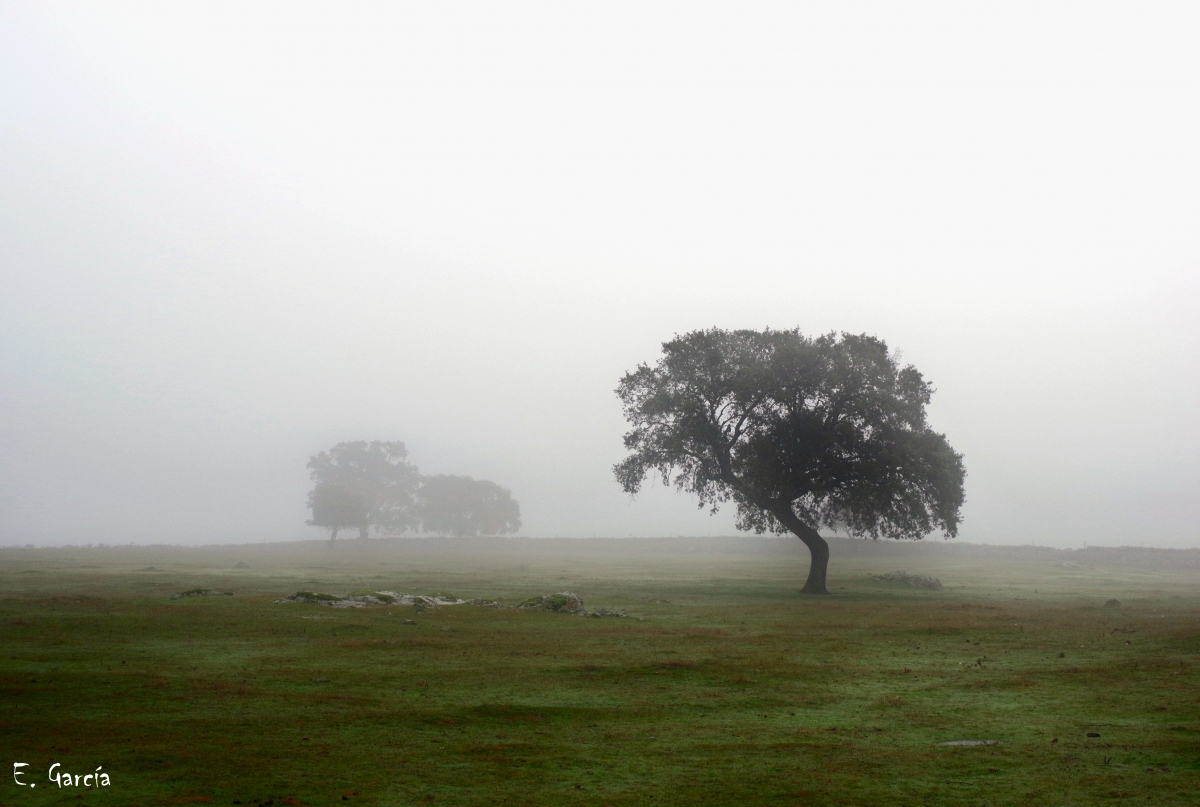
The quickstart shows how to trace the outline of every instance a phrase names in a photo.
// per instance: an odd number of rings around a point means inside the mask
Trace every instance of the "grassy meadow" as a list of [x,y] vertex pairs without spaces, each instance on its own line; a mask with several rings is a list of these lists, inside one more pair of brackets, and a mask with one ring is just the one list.
[[[579,540],[378,540],[242,546],[0,549],[0,747],[6,766],[25,761],[24,788],[5,773],[0,805],[245,805],[1200,805],[1200,551],[1006,548],[834,541],[829,598],[800,596],[808,555],[796,540],[744,539]],[[487,607],[335,609],[274,600],[301,589],[338,594],[361,589],[488,598],[510,605],[537,594],[576,591],[589,607],[625,609],[629,617],[600,619]],[[934,592],[871,578],[898,569],[939,577],[946,589]],[[56,786],[46,775],[54,762],[71,774],[108,773],[108,787]],[[194,587],[233,591],[233,596],[169,597]],[[946,746],[959,740],[996,740],[991,746]]]

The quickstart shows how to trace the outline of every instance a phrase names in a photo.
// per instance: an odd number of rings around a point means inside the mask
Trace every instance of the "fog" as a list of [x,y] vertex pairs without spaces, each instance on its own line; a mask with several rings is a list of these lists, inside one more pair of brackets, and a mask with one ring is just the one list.
[[514,491],[529,537],[731,535],[733,510],[711,517],[687,497],[655,485],[631,501],[611,478],[625,427],[613,388],[674,334],[712,326],[878,334],[936,384],[930,420],[964,456],[969,476],[960,540],[1014,544],[1200,546],[1200,228],[1200,10],[1187,4],[832,5],[574,4],[1,4],[0,14],[0,544],[247,542],[321,537],[304,523],[308,456],[346,439],[404,440],[421,471],[487,477]]

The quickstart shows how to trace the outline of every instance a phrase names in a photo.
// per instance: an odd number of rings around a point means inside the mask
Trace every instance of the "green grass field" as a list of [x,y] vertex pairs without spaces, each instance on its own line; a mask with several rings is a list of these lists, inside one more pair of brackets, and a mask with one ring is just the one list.
[[[746,538],[735,541],[378,541],[194,548],[0,549],[0,743],[6,763],[27,762],[24,788],[7,775],[0,792],[3,805],[349,804],[382,805],[1200,805],[1200,552],[1075,552],[835,541],[829,598],[799,596],[808,559],[799,543]],[[601,619],[469,606],[344,610],[272,601],[302,588],[338,594],[361,588],[492,598],[510,604],[537,594],[574,590],[592,607],[626,608],[630,617]],[[870,579],[898,568],[938,576],[947,589],[931,592]],[[55,761],[71,774],[109,773],[108,787],[57,787],[46,775]],[[172,600],[170,594],[200,586],[235,594]],[[976,748],[940,745],[956,740],[997,740]]]

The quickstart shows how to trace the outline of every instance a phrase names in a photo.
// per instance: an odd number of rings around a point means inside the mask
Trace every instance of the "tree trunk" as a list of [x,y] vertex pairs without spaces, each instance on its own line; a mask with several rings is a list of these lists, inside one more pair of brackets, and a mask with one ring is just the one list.
[[824,595],[829,593],[826,587],[826,578],[830,552],[828,543],[815,531],[811,531],[811,536],[799,535],[800,538],[810,550],[811,558],[809,574],[801,593]]
[[331,532],[331,542],[336,541],[337,533],[338,535],[339,528],[333,528]]
[[360,529],[359,540],[367,540],[369,527],[365,526],[360,526],[359,531]]
[[809,527],[797,518],[788,507],[787,511],[775,513],[776,517],[808,547],[811,557],[809,574],[801,593],[819,595],[827,595],[826,580],[830,551],[828,543],[821,537],[817,531]]

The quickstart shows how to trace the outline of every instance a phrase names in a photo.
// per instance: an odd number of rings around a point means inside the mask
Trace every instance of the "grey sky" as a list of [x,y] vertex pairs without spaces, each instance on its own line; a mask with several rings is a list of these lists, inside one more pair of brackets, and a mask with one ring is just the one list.
[[1200,216],[1200,10],[1188,3],[1070,4],[780,4],[69,4],[0,2],[0,544],[252,540],[317,536],[303,525],[307,456],[344,439],[404,439],[422,471],[488,477],[514,490],[531,536],[732,533],[732,512],[710,518],[685,497],[654,488],[631,502],[610,478],[624,427],[613,391],[618,378],[676,333],[708,326],[860,331],[882,336],[937,385],[931,419],[967,457],[964,540],[1200,546]]

